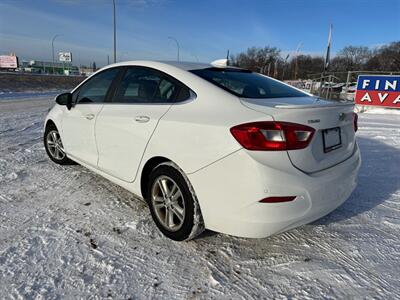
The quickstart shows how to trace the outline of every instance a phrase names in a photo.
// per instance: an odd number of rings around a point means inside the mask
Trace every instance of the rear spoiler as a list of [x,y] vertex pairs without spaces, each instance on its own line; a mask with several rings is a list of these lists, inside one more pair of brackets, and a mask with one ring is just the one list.
[[350,103],[336,102],[337,103],[326,104],[320,105],[322,104],[312,104],[296,105],[292,105],[278,104],[274,106],[274,108],[281,109],[301,109],[316,108],[335,107],[341,106],[341,107],[345,106],[345,107],[349,106],[353,106],[355,105],[354,103]]

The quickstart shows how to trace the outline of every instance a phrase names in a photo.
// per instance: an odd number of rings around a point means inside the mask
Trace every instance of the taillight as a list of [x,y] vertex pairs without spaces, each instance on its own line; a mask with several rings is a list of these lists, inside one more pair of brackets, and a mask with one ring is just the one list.
[[353,121],[354,131],[357,132],[358,130],[358,117],[357,113],[353,112]]
[[289,150],[302,149],[308,146],[312,138],[315,131],[313,128],[303,125],[286,122],[277,122],[268,121],[264,122],[255,122],[238,125],[231,128],[230,131],[235,138],[245,149],[252,150],[270,151]]
[[261,203],[277,203],[288,202],[292,201],[297,197],[295,196],[283,196],[279,197],[271,197],[265,198],[259,201]]

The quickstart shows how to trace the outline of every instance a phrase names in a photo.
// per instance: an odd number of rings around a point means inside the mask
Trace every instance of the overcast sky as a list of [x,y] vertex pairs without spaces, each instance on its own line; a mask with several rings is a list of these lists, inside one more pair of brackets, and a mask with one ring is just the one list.
[[[276,46],[285,53],[294,51],[299,43],[302,42],[301,52],[309,54],[322,55],[326,49],[329,26],[333,22],[333,53],[349,44],[356,45],[377,46],[400,39],[400,0],[375,0],[363,1],[359,0],[333,1],[304,0],[248,1],[240,0],[230,1],[188,0],[184,1],[160,0],[117,0],[117,18],[118,60],[149,59],[172,60],[176,59],[176,45],[167,36],[172,36],[179,40],[181,48],[181,60],[209,62],[224,57],[228,48],[234,54],[244,50],[251,46]],[[51,40],[54,35],[63,34],[55,40],[55,51],[72,51],[75,65],[86,64],[95,61],[99,67],[107,63],[107,54],[112,61],[112,0],[0,0],[0,55],[15,51],[21,59],[37,59],[51,61]]]

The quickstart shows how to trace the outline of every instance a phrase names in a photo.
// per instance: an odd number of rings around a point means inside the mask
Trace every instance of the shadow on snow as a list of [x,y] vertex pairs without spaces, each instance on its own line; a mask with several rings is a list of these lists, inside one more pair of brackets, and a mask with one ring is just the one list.
[[361,151],[362,163],[358,178],[358,185],[348,200],[340,207],[325,217],[311,224],[320,225],[326,225],[348,219],[370,210],[382,203],[400,188],[400,149],[393,147],[374,139],[360,137],[357,139]]

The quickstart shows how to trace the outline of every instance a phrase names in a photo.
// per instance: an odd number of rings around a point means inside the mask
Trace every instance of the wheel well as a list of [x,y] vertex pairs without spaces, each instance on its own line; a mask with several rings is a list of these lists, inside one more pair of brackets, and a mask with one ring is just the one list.
[[51,120],[48,120],[45,127],[46,129],[50,126],[52,126],[56,127],[55,123]]
[[164,157],[153,157],[147,161],[143,168],[141,178],[141,192],[144,199],[146,199],[147,195],[147,188],[149,177],[153,169],[158,165],[164,162],[166,162],[170,161],[170,160]]

